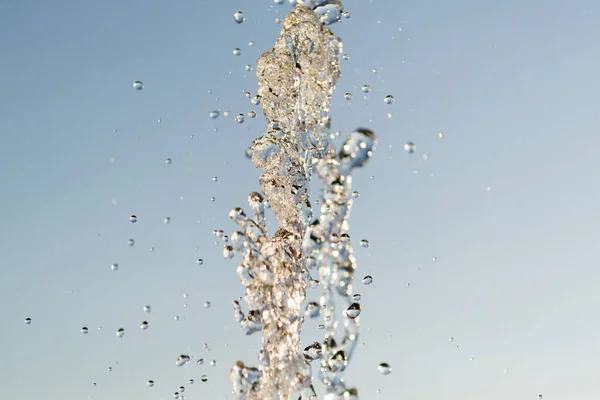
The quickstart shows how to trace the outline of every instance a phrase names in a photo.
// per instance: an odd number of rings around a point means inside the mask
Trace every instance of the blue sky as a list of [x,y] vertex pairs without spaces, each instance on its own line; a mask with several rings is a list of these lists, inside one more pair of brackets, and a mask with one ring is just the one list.
[[[275,19],[286,15],[291,5],[275,6],[270,0],[202,1],[124,1],[82,2],[59,0],[52,2],[6,2],[0,6],[0,208],[4,211],[0,240],[0,302],[4,309],[0,336],[0,397],[34,399],[168,399],[183,384],[188,398],[233,399],[227,372],[238,358],[253,366],[260,337],[243,337],[232,315],[231,301],[244,293],[235,271],[237,261],[223,259],[211,231],[236,229],[226,215],[233,206],[246,207],[247,193],[258,189],[257,172],[243,154],[253,139],[263,134],[263,115],[243,94],[256,91],[256,77],[244,69],[272,46],[280,31]],[[376,132],[380,141],[372,161],[353,178],[360,197],[354,204],[350,224],[360,276],[372,274],[374,284],[357,289],[363,300],[361,342],[346,374],[349,385],[358,387],[363,399],[536,399],[597,399],[600,395],[595,362],[600,356],[595,317],[600,301],[597,261],[599,123],[600,4],[590,0],[521,2],[345,0],[351,18],[333,26],[349,56],[332,102],[333,129],[345,136],[362,125]],[[183,352],[206,362],[177,368],[174,360]],[[305,342],[319,340],[318,328],[306,325]],[[260,115],[236,124],[233,116],[253,110]],[[379,362],[388,362],[394,371],[386,377],[376,372]],[[412,156],[401,148],[410,140],[418,147]],[[246,22],[236,25],[232,14],[241,9]],[[135,79],[145,82],[142,92],[132,89]],[[207,113],[221,108],[220,117],[212,121]],[[114,334],[120,326],[127,330],[122,340]],[[391,106],[382,101],[389,93],[396,99]],[[372,244],[367,249],[357,245],[363,237]],[[359,90],[366,83],[373,89],[367,96]],[[151,325],[146,332],[138,327],[145,319]],[[153,305],[151,314],[143,313],[143,304]],[[318,300],[319,291],[312,291],[308,300]]]

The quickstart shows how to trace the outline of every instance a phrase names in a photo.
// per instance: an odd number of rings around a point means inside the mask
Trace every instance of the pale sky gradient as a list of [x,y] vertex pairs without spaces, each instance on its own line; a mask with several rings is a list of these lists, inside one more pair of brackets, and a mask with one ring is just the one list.
[[[281,29],[273,20],[286,15],[291,5],[274,6],[272,0],[204,0],[6,1],[0,6],[0,207],[4,212],[0,233],[0,302],[3,312],[0,333],[0,398],[59,400],[167,400],[181,384],[187,399],[233,399],[228,373],[236,359],[255,366],[260,337],[244,337],[233,317],[231,301],[244,293],[235,271],[239,259],[224,260],[212,234],[213,229],[235,230],[226,213],[234,206],[246,207],[247,193],[258,189],[258,172],[244,156],[245,149],[264,129],[263,113],[244,96],[244,89],[254,94],[257,78],[243,68],[272,46]],[[371,164],[355,173],[355,188],[360,192],[350,223],[360,277],[371,273],[373,285],[356,287],[362,298],[362,337],[346,375],[349,386],[357,386],[364,400],[537,400],[596,400],[600,398],[598,320],[600,301],[598,257],[600,146],[600,3],[592,0],[508,0],[501,2],[466,0],[345,0],[351,18],[331,27],[342,38],[350,60],[342,62],[343,76],[333,97],[333,128],[345,136],[362,125],[376,132],[380,140]],[[306,322],[305,343],[320,339],[316,320]],[[194,363],[177,369],[175,359],[184,352],[194,357]],[[260,115],[239,125],[233,117],[253,109]],[[385,377],[376,370],[379,362],[389,362],[394,372]],[[247,21],[236,25],[232,13],[243,10]],[[418,150],[410,156],[401,147],[411,140]],[[218,120],[207,117],[213,109],[223,109]],[[144,91],[133,90],[134,80],[144,81]],[[373,89],[366,97],[359,88],[366,83]],[[121,326],[127,330],[122,340],[114,335]],[[382,101],[389,93],[396,99],[391,106]],[[308,299],[317,301],[320,291],[312,289]],[[372,243],[366,250],[357,243],[364,238]],[[145,319],[151,324],[146,332],[138,327]],[[143,313],[143,304],[153,305],[151,314]]]

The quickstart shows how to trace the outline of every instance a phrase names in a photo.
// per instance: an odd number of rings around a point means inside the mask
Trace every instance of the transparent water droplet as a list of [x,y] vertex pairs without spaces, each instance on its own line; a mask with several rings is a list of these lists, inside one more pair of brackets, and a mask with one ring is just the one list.
[[388,375],[391,373],[392,369],[390,365],[386,363],[380,363],[378,367],[379,372],[384,375]]
[[111,268],[113,271],[117,271],[119,269],[119,265],[117,263],[113,263],[111,266]]
[[384,102],[387,104],[392,104],[394,101],[394,99],[392,95],[388,95],[384,98]]
[[347,100],[351,100],[353,96],[352,95],[351,93],[346,93],[345,92],[344,97]]
[[220,113],[220,111],[216,110],[212,110],[214,111],[209,112],[209,116],[211,119],[215,119],[219,117]]
[[449,337],[449,342],[453,342],[454,340],[454,338],[453,337]]
[[306,316],[310,318],[315,318],[319,316],[320,314],[320,307],[318,303],[316,302],[310,302],[306,305],[305,314]]
[[208,378],[208,376],[206,375],[202,375],[200,379],[201,379],[202,382],[207,382]]
[[183,354],[179,356],[176,361],[176,366],[179,367],[180,367],[190,362],[190,356],[185,354]]
[[366,84],[361,87],[363,88],[361,88],[364,93],[369,93],[371,91],[371,87],[368,85]]
[[403,146],[404,150],[408,152],[409,154],[413,154],[416,150],[416,145],[412,142],[408,142]]
[[233,51],[233,55],[238,56],[242,55],[241,54],[241,49],[239,48],[234,48]]
[[261,97],[260,95],[256,95],[251,99],[251,103],[254,105],[259,105],[261,102]]
[[135,215],[131,215],[129,218],[130,222],[134,223],[137,222],[137,216]]
[[172,159],[171,158],[167,158],[165,161],[165,165],[166,163],[167,165],[172,163]]
[[143,307],[143,311],[147,313],[150,313],[151,311],[151,306],[149,305],[144,305]]
[[361,194],[357,191],[353,191],[352,193],[352,197],[354,198],[358,198],[360,195]]
[[188,384],[193,384],[194,383],[194,379],[189,379],[188,382]]
[[143,82],[139,81],[135,81],[133,84],[133,87],[137,90],[139,91],[143,89],[144,87],[144,86]]
[[443,132],[439,132],[438,135],[439,138],[442,139],[444,138],[444,134]]
[[112,372],[112,367],[109,367],[107,368],[108,372]]
[[214,367],[215,367],[217,362],[215,361],[217,360],[211,360],[210,365]]
[[125,329],[123,328],[119,328],[116,333],[116,335],[118,338],[122,338],[125,334]]
[[322,1],[322,0],[317,3],[318,5],[312,10],[320,17],[320,21],[326,25],[330,25],[337,22],[341,20],[342,15],[343,11],[343,7],[341,1],[337,0],[328,0]]
[[197,264],[199,265],[203,265],[204,262],[203,259],[202,260],[201,258],[197,260]]
[[354,294],[352,297],[353,300],[356,301],[360,301],[361,299],[361,295],[359,294]]
[[201,358],[197,360],[197,365],[202,365],[204,362],[205,361]]
[[365,166],[372,155],[376,142],[375,134],[371,130],[360,128],[353,132],[344,143],[340,151],[339,156],[342,162],[346,163],[349,162],[349,166],[353,168]]
[[82,327],[81,329],[81,333],[85,335],[88,334],[89,331],[87,327]]
[[348,363],[346,353],[342,350],[340,350],[331,357],[328,361],[328,365],[330,370],[334,372],[338,372],[344,370]]
[[346,61],[350,59],[350,55],[349,54],[345,54],[342,56],[343,60],[347,60]]
[[244,114],[239,114],[235,117],[235,121],[241,124],[242,123],[244,122]]
[[223,252],[223,256],[225,259],[229,259],[233,258],[234,254],[234,250],[232,246],[224,246]]
[[247,64],[245,67],[245,70],[248,71],[252,71],[252,69],[253,69],[251,65]]
[[274,0],[274,2],[276,5],[280,5],[283,4],[284,0]]
[[210,308],[211,307],[211,303],[208,301],[207,300],[204,304],[205,309],[206,308]]
[[148,380],[146,383],[147,386],[149,387],[153,387],[155,384],[153,380]]
[[147,321],[143,321],[140,326],[141,329],[143,330],[147,330],[149,326],[148,322]]
[[31,324],[32,320],[32,319],[28,317],[28,318],[25,319],[25,324]]
[[365,248],[368,248],[370,245],[369,241],[365,239],[363,239],[360,241],[360,245]]
[[252,119],[254,119],[256,116],[257,115],[255,111],[254,110],[250,110],[252,111],[249,111],[248,116]]
[[135,243],[134,239],[130,239],[132,238],[128,239],[128,246],[132,247],[132,245],[133,247]]
[[245,21],[245,17],[243,12],[242,11],[238,11],[234,13],[233,17],[235,22],[239,24],[243,23]]
[[169,217],[165,217],[163,221],[165,224],[169,224],[171,220],[171,218]]
[[369,275],[368,275],[364,277],[362,281],[363,281],[363,284],[368,285],[370,285],[373,281],[373,277]]
[[178,391],[180,392],[178,393],[183,393],[185,392],[185,388],[184,386],[180,386]]
[[357,318],[360,314],[361,312],[361,308],[360,304],[355,302],[350,305],[346,310],[346,314],[349,318],[353,319]]
[[303,354],[306,359],[310,360],[314,360],[318,359],[322,357],[322,347],[320,343],[318,342],[314,342],[314,343],[304,349]]

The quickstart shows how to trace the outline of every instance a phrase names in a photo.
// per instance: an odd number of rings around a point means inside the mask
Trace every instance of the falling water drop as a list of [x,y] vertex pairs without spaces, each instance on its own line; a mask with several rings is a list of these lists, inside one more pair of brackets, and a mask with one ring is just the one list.
[[373,281],[373,277],[369,275],[368,275],[364,277],[362,281],[363,281],[363,284],[368,285],[370,285]]
[[344,98],[347,100],[351,100],[353,96],[352,95],[351,93],[345,93]]
[[371,91],[371,87],[368,85],[366,84],[362,86],[362,91],[365,93],[369,93]]
[[232,246],[224,246],[223,252],[223,256],[225,259],[229,259],[233,258],[234,254],[234,250]]
[[149,326],[148,322],[147,321],[143,321],[140,326],[141,329],[143,330],[147,330]]
[[241,49],[239,48],[234,48],[233,53],[233,55],[238,56],[242,55],[241,54]]
[[346,310],[346,314],[349,318],[353,319],[357,318],[360,314],[361,312],[361,308],[360,304],[355,302],[350,305]]
[[384,102],[387,104],[392,104],[394,101],[394,99],[392,95],[388,95],[384,98]]
[[245,21],[245,17],[243,12],[241,11],[237,11],[236,13],[235,11],[233,18],[234,16],[234,21],[239,24],[243,23]]
[[199,265],[203,265],[204,262],[203,259],[202,260],[201,258],[197,260],[197,264]]
[[239,114],[235,117],[235,121],[241,124],[242,123],[244,122],[244,114]]
[[403,146],[404,150],[408,152],[409,154],[413,154],[416,150],[416,145],[412,142],[408,142]]
[[304,357],[308,360],[315,360],[321,358],[322,354],[322,347],[320,343],[318,342],[314,342],[314,343],[304,349],[303,353]]
[[310,318],[315,318],[319,316],[320,314],[320,308],[318,303],[316,302],[309,302],[306,307],[305,311],[305,315]]
[[117,263],[113,263],[111,266],[111,268],[114,272],[115,271],[119,270],[119,265]]
[[360,242],[361,246],[365,248],[369,247],[370,245],[369,241],[365,239],[362,239]]
[[135,215],[131,215],[129,218],[130,222],[134,223],[137,222],[137,216]]
[[150,313],[151,311],[151,306],[149,305],[144,305],[143,307],[143,311],[147,313]]
[[125,334],[125,329],[123,328],[119,328],[116,333],[116,335],[118,338],[122,338]]
[[139,81],[135,81],[133,84],[133,87],[137,90],[139,91],[143,89],[144,87],[144,86],[143,82]]
[[146,383],[147,386],[149,387],[153,387],[154,385],[154,381],[152,380],[148,380]]
[[201,379],[202,382],[207,382],[208,378],[208,376],[206,375],[202,375],[200,379]]
[[165,165],[166,164],[168,165],[172,163],[172,159],[171,158],[167,158],[165,161]]
[[185,354],[183,354],[179,356],[176,361],[176,366],[179,367],[180,367],[190,362],[190,356]]
[[81,328],[81,333],[85,335],[88,334],[88,330],[89,331],[87,327],[85,327],[85,326]]
[[378,367],[379,372],[384,375],[389,375],[392,371],[392,369],[390,365],[386,363],[380,363]]
[[128,239],[128,246],[132,247],[132,245],[133,247],[135,243],[134,239],[130,239],[132,238]]
[[25,324],[31,324],[32,320],[31,318],[26,318],[25,320]]
[[209,112],[209,117],[212,119],[216,119],[220,115],[220,111],[216,110],[212,110],[214,111]]

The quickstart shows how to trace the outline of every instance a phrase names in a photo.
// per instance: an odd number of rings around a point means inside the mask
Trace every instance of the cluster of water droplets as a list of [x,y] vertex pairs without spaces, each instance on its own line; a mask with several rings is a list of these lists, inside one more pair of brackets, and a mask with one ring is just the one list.
[[[253,214],[248,215],[240,208],[233,208],[228,216],[242,229],[233,233],[223,249],[223,257],[230,259],[238,252],[243,260],[236,270],[246,289],[245,296],[248,312],[238,300],[233,302],[234,316],[246,336],[262,331],[263,338],[257,367],[248,367],[240,360],[232,367],[230,375],[238,399],[317,399],[312,383],[312,361],[319,360],[320,380],[327,385],[327,400],[359,398],[356,390],[346,388],[341,375],[347,365],[357,341],[361,307],[357,300],[351,300],[353,275],[356,265],[348,233],[348,216],[352,204],[351,173],[353,168],[365,166],[375,147],[375,135],[367,129],[360,129],[350,135],[339,152],[334,148],[330,131],[329,104],[333,90],[340,76],[340,57],[342,53],[342,41],[325,26],[341,19],[343,12],[341,1],[305,0],[299,3],[282,22],[282,32],[274,47],[262,55],[258,61],[256,71],[259,83],[256,104],[261,104],[267,123],[266,133],[254,141],[248,153],[254,165],[265,171],[259,179],[262,193],[252,192],[247,199]],[[300,335],[305,316],[309,318],[324,317],[325,339],[302,349]],[[309,183],[314,169],[324,185],[321,215],[315,220],[309,198]],[[336,294],[346,301],[342,337],[337,338]],[[279,222],[278,230],[269,238],[265,221],[265,210],[270,206]],[[302,310],[307,288],[318,288],[323,290],[320,302],[311,302]],[[313,279],[310,272],[318,266],[319,280]],[[237,12],[233,19],[240,24],[244,20]]]

